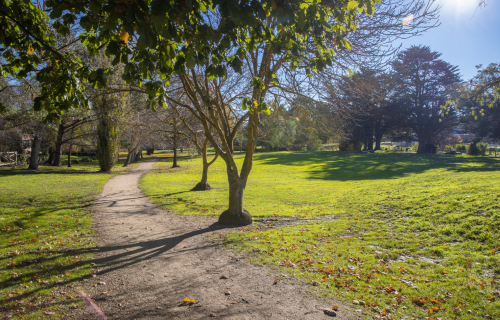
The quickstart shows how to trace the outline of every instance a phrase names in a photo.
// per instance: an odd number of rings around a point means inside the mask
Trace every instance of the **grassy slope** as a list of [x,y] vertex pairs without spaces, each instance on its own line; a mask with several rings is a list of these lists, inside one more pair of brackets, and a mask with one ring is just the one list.
[[[413,317],[470,318],[500,318],[500,286],[496,279],[500,276],[500,172],[500,162],[491,158],[456,156],[428,156],[382,153],[368,154],[324,153],[273,153],[256,155],[255,163],[245,195],[245,206],[254,217],[275,215],[305,217],[327,215],[335,215],[337,220],[264,231],[255,226],[245,232],[229,234],[229,242],[243,250],[253,252],[260,262],[276,265],[299,277],[306,278],[329,295],[340,296],[348,301],[356,300],[366,307],[358,307],[369,316],[377,312],[388,312],[395,318],[401,318],[405,315]],[[225,209],[228,191],[223,163],[219,160],[210,168],[209,183],[216,189],[209,192],[187,192],[200,178],[200,161],[180,163],[184,168],[172,170],[164,163],[158,164],[160,170],[146,175],[142,181],[142,189],[157,203],[183,214],[217,215]]]
[[[73,168],[40,166],[40,172],[29,172],[20,168],[0,168],[0,301],[15,317],[55,319],[68,306],[80,303],[72,289],[61,287],[76,285],[84,277],[89,276],[92,269],[91,264],[92,251],[95,246],[91,228],[92,218],[87,209],[96,195],[101,191],[103,184],[113,175],[96,173],[99,168],[96,161],[71,166]],[[125,169],[118,164],[114,171],[122,173]]]

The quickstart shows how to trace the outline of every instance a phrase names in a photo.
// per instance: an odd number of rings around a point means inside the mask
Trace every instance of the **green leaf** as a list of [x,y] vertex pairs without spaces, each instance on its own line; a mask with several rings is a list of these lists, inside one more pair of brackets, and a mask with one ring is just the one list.
[[250,84],[255,88],[256,88],[257,91],[261,92],[265,89],[265,85],[261,78],[255,77],[253,77]]
[[348,2],[347,9],[350,10],[357,8],[359,6],[359,2],[354,0],[352,0]]
[[230,62],[231,67],[235,70],[235,72],[239,73],[240,75],[242,72],[242,62],[238,56],[233,56]]
[[258,111],[260,112],[264,112],[268,115],[270,115],[270,110],[268,106],[264,101],[263,103],[259,104],[258,107]]

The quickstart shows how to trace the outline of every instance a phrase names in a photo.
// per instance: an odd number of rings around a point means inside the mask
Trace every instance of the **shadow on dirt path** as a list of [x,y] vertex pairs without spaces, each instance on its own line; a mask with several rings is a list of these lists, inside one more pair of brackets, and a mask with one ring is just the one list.
[[[213,317],[223,319],[331,319],[317,308],[339,304],[332,300],[318,301],[307,293],[312,287],[283,275],[278,275],[269,270],[234,257],[232,253],[208,239],[207,235],[222,229],[226,232],[232,230],[216,224],[216,217],[179,216],[158,208],[145,197],[138,186],[140,176],[152,168],[157,159],[153,159],[139,165],[129,173],[117,176],[108,181],[92,209],[94,214],[94,227],[100,240],[95,258],[97,276],[89,281],[85,290],[109,319],[204,319]],[[101,319],[91,307],[81,310],[75,310],[65,316],[66,319]],[[355,319],[360,318],[340,309],[337,319]],[[188,306],[181,304],[185,297],[197,300],[195,304]],[[277,276],[283,279],[276,285],[272,285]],[[220,279],[223,274],[228,279]]]

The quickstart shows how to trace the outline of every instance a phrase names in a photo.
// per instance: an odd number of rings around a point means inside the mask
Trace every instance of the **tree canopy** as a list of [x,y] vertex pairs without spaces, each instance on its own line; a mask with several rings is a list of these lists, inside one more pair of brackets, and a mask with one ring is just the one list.
[[[309,74],[319,71],[332,64],[334,49],[327,46],[325,41],[334,42],[338,48],[351,48],[345,34],[356,29],[358,16],[362,12],[372,16],[375,6],[381,0],[289,0],[246,0],[237,2],[229,0],[173,1],[156,0],[146,1],[49,0],[43,3],[43,8],[33,2],[18,0],[0,0],[0,42],[2,53],[1,75],[21,78],[34,71],[41,87],[40,95],[35,99],[35,108],[48,110],[48,119],[58,119],[63,112],[71,107],[88,106],[83,85],[87,80],[97,87],[105,87],[107,74],[111,73],[113,68],[91,68],[62,44],[59,38],[70,35],[72,26],[77,26],[79,31],[75,41],[79,41],[93,55],[104,48],[115,64],[124,63],[123,78],[127,83],[145,87],[149,97],[148,107],[153,108],[166,105],[166,91],[162,79],[167,81],[172,74],[183,74],[188,69],[198,65],[206,67],[208,74],[213,78],[225,76],[229,67],[240,73],[243,58],[259,44],[272,40],[273,53],[282,53],[294,69],[303,68]],[[251,81],[254,86],[262,86],[262,78]],[[273,72],[268,72],[265,77],[273,77]]]

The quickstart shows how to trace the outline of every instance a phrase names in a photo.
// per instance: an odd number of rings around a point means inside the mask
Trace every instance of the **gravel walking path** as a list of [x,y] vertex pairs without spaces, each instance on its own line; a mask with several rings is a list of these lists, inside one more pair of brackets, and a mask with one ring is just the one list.
[[[218,225],[216,217],[180,216],[158,208],[145,197],[139,188],[139,177],[153,167],[157,160],[153,159],[139,165],[129,173],[116,176],[106,183],[102,192],[92,210],[94,214],[94,227],[97,231],[99,252],[95,255],[97,276],[91,280],[85,290],[109,319],[297,319],[332,319],[317,308],[333,306],[332,300],[319,301],[307,293],[312,287],[286,276],[276,274],[265,268],[240,259],[222,246],[215,243],[207,236],[215,231],[226,232],[232,230]],[[101,319],[90,306],[67,315],[67,319]],[[340,309],[336,319],[357,319],[360,318]],[[182,304],[184,297],[197,301],[191,305]],[[282,279],[274,286],[274,280],[278,277]]]

